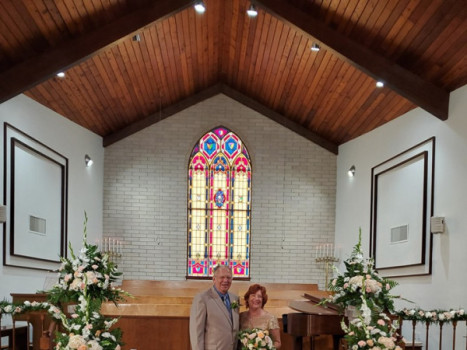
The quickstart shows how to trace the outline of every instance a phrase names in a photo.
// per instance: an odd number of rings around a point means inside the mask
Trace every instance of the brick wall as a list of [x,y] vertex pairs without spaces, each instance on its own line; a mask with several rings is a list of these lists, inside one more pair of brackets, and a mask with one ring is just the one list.
[[336,182],[336,155],[320,147],[254,111],[223,95],[217,95],[105,148],[104,203],[104,235],[124,240],[123,255],[118,265],[127,279],[183,280],[186,274],[187,228],[187,169],[190,153],[197,140],[207,131],[221,125],[230,129],[242,139],[251,156],[253,172],[252,182],[251,267],[252,281],[272,282],[318,283],[324,287],[324,277],[322,266],[316,265],[312,251],[314,245],[334,242]]

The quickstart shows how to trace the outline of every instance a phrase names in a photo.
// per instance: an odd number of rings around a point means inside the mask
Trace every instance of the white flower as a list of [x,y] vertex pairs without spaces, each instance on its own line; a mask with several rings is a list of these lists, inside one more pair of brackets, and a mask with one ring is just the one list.
[[83,282],[80,278],[75,278],[71,284],[70,285],[70,290],[72,290],[77,291],[81,289]]
[[4,307],[4,311],[7,313],[11,313],[13,310],[13,309],[12,305],[6,305],[8,306]]
[[72,349],[77,349],[82,345],[86,345],[86,343],[84,339],[81,335],[72,335],[74,336],[70,336],[69,341],[67,346]]
[[359,275],[357,276],[353,276],[355,277],[350,278],[349,283],[352,285],[356,285],[358,287],[362,287],[363,283],[363,276]]
[[395,344],[392,338],[386,337],[381,337],[378,339],[378,343],[382,344],[386,349],[393,349],[395,346]]

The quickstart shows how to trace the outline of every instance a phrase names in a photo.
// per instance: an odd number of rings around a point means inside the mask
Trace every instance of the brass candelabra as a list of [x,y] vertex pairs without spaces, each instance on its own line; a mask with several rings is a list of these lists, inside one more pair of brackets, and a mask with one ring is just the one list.
[[333,264],[338,262],[339,260],[337,257],[333,256],[323,256],[315,259],[317,263],[322,263],[323,265],[324,270],[325,274],[325,291],[328,291],[329,278],[330,270],[332,270],[332,268]]

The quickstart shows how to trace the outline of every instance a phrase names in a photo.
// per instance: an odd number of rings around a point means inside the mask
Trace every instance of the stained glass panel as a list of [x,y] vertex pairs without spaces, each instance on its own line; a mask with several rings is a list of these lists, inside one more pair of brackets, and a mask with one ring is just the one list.
[[239,137],[224,127],[218,127],[205,134],[194,147],[190,158],[189,175],[188,208],[188,276],[193,277],[212,277],[212,269],[218,264],[228,265],[232,268],[234,277],[249,278],[250,226],[251,196],[251,166],[248,153]]

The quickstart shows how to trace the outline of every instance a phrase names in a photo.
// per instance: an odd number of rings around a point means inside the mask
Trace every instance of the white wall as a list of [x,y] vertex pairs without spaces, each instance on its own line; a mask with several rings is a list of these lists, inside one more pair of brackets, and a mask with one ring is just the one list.
[[[102,145],[102,138],[90,132],[23,95],[18,96],[0,104],[0,120],[2,130],[0,140],[2,161],[4,156],[3,130],[5,121],[68,158],[68,239],[75,251],[79,250],[82,244],[84,213],[86,211],[89,219],[88,224],[88,241],[92,242],[101,237],[102,231],[102,206],[104,149]],[[43,288],[46,272],[37,270],[4,266],[0,264],[0,299],[5,299],[11,300],[10,293],[33,293]],[[85,168],[84,157],[87,153],[94,159],[94,165],[89,168]],[[1,247],[3,247],[3,227],[0,236]],[[0,253],[3,262],[3,248]],[[2,199],[4,189],[1,185]],[[4,175],[3,171],[0,172],[2,179]],[[32,182],[34,174],[30,173]]]
[[[419,108],[373,131],[343,145],[339,149],[337,168],[336,242],[343,247],[344,257],[348,257],[357,240],[359,227],[362,228],[363,246],[368,254],[371,195],[371,168],[386,160],[431,137],[436,136],[435,164],[434,215],[446,217],[446,234],[434,236],[433,253],[433,270],[431,276],[395,278],[400,285],[394,290],[416,304],[398,303],[398,307],[419,307],[425,309],[439,308],[443,309],[467,307],[467,280],[465,270],[467,263],[467,256],[465,252],[467,247],[467,180],[467,85],[450,94],[449,117],[447,121],[441,121]],[[356,176],[352,178],[347,177],[346,171],[353,163],[356,167]],[[460,332],[465,332],[464,325]]]
[[324,276],[321,266],[317,266],[312,255],[313,245],[334,242],[336,155],[320,147],[258,113],[223,95],[217,95],[126,138],[106,148],[104,191],[104,234],[125,240],[124,255],[119,267],[123,270],[125,279],[162,279],[183,280],[186,274],[187,234],[187,170],[190,152],[200,137],[213,128],[222,125],[233,131],[244,141],[252,160],[252,219],[251,278],[256,281],[276,282],[319,283],[324,287]]

